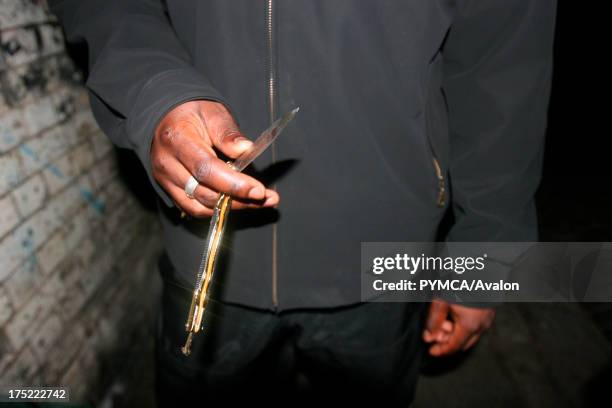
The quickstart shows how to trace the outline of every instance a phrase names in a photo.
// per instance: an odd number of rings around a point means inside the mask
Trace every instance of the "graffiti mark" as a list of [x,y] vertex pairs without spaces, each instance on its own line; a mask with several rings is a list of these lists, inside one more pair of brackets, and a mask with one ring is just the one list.
[[100,214],[103,214],[105,211],[105,203],[94,196],[93,192],[89,190],[84,188],[80,188],[79,191],[82,198],[93,208]]
[[54,175],[59,178],[64,178],[64,174],[61,171],[56,165],[49,163],[46,166],[47,169]]
[[26,232],[26,235],[21,242],[21,244],[26,254],[26,258],[25,267],[29,272],[36,268],[37,262],[36,251],[36,247],[33,236],[33,230],[29,227]]
[[20,145],[20,150],[25,154],[31,158],[36,161],[38,161],[40,160],[38,155],[31,147],[24,143],[25,144]]
[[[96,198],[94,193],[89,189],[79,186],[75,186],[79,189],[79,194],[86,203],[87,203],[100,215],[104,214],[106,205],[103,200]],[[51,163],[45,163],[44,167],[50,171],[54,175],[58,178],[63,179],[68,177],[55,165]],[[36,161],[40,161],[38,154],[29,146],[25,143],[20,146],[22,152]]]

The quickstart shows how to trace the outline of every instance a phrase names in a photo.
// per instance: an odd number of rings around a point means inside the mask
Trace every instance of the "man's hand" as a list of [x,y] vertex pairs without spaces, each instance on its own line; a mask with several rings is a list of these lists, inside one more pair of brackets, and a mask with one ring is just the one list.
[[451,354],[461,350],[467,350],[476,344],[483,332],[487,330],[491,325],[495,316],[495,310],[491,308],[476,308],[468,307],[456,304],[451,304],[435,298],[431,303],[427,319],[426,328],[423,333],[423,338],[425,342],[430,343],[429,353],[433,356],[442,356]]
[[[228,110],[221,103],[203,100],[186,102],[173,109],[162,119],[155,132],[151,148],[153,176],[171,197],[179,208],[192,216],[198,217],[211,216],[220,192],[228,193],[233,197],[232,205],[233,209],[273,207],[279,203],[279,196],[275,191],[265,188],[262,183],[251,177],[233,170],[222,160],[218,158],[217,152],[221,152],[229,158],[234,159],[250,147],[253,143],[242,135]],[[184,187],[191,174],[201,183],[196,188],[193,200],[187,197]]]

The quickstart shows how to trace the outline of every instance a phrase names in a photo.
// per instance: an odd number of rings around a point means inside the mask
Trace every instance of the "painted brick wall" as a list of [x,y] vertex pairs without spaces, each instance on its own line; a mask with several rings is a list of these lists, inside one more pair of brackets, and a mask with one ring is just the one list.
[[153,215],[142,209],[121,180],[117,170],[115,150],[96,125],[90,112],[81,76],[65,52],[61,30],[42,2],[33,0],[0,0],[0,385],[24,385],[68,386],[76,400],[98,400],[113,373],[112,357],[125,355],[129,335],[150,316],[150,292],[156,275],[154,264],[159,247]]

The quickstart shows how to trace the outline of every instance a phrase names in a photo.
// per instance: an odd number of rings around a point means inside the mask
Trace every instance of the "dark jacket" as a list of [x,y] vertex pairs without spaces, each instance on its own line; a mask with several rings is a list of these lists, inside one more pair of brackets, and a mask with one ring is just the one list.
[[[301,111],[276,144],[274,166],[271,149],[254,163],[264,180],[275,181],[282,200],[278,211],[231,212],[229,239],[213,293],[217,299],[265,308],[327,307],[360,301],[360,243],[366,241],[432,241],[449,202],[457,219],[447,239],[454,241],[537,241],[534,194],[539,182],[552,68],[552,48],[556,5],[554,0],[268,0],[64,0],[50,3],[64,25],[68,41],[88,43],[90,71],[87,81],[94,114],[101,127],[116,145],[134,150],[151,176],[149,152],[155,127],[164,114],[178,104],[193,99],[212,99],[227,104],[245,134],[254,138],[279,114],[299,105]],[[181,220],[168,195],[150,178],[163,203],[160,208],[167,250],[181,283],[192,286],[202,250],[208,221]]]

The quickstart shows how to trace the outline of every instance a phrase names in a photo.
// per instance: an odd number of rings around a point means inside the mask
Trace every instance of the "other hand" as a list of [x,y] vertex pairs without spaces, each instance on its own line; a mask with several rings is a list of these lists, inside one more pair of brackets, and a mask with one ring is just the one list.
[[431,303],[423,336],[425,342],[430,343],[429,352],[432,356],[442,356],[451,354],[461,350],[467,350],[475,345],[481,336],[491,325],[495,316],[495,309],[491,308],[477,308],[469,307],[457,304],[452,304],[439,299],[434,299]]

